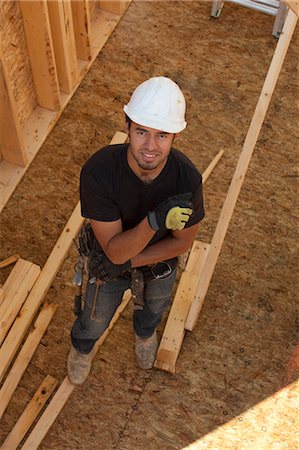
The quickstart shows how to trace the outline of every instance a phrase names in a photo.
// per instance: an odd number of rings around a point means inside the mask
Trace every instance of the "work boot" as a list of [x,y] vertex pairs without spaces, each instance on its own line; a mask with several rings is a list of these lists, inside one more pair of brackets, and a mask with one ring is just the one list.
[[91,368],[92,358],[92,351],[88,354],[82,354],[72,346],[71,347],[68,357],[67,366],[68,375],[69,379],[73,384],[78,385],[82,384],[88,376]]
[[154,333],[151,337],[147,338],[141,338],[135,334],[135,353],[138,365],[142,369],[152,369],[155,359],[158,346],[157,334],[155,330]]

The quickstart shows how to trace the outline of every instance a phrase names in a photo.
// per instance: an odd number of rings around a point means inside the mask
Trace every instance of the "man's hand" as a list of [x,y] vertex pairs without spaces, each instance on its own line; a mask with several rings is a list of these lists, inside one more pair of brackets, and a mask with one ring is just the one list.
[[111,262],[109,258],[103,253],[98,253],[91,256],[89,263],[89,279],[95,278],[104,281],[109,281],[114,279],[122,275],[131,268],[131,262],[130,260],[123,264],[117,265]]
[[157,231],[161,229],[182,230],[190,218],[193,212],[193,209],[191,201],[192,193],[184,193],[169,198],[160,204],[155,210],[148,213],[147,217],[150,225],[153,230]]

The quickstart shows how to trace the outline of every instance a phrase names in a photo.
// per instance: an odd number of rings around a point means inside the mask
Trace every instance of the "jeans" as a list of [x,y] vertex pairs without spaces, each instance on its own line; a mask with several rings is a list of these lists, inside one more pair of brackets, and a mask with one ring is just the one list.
[[[72,345],[81,353],[86,354],[90,352],[98,339],[104,332],[108,326],[118,306],[120,305],[124,291],[130,288],[131,280],[124,277],[107,282],[99,287],[93,317],[91,318],[94,301],[96,285],[87,283],[84,306],[74,323],[71,332]],[[143,310],[134,310],[133,317],[133,324],[135,332],[139,337],[146,338],[152,336],[156,328],[160,323],[162,319],[164,311],[168,308],[171,302],[172,289],[175,281],[176,273],[175,269],[167,277],[158,279],[154,278],[144,280],[144,306]]]

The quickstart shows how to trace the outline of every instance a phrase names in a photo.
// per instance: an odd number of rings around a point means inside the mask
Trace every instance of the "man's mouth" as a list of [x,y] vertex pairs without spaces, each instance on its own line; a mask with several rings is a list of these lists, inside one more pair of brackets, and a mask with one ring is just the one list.
[[143,159],[147,161],[153,161],[157,155],[156,153],[150,153],[144,152],[143,154],[142,152]]

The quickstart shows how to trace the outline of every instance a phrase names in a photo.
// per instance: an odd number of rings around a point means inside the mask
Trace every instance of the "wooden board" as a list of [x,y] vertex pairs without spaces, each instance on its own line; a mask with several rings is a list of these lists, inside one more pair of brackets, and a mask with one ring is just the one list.
[[10,401],[12,396],[20,381],[30,361],[38,346],[41,339],[45,332],[57,309],[57,305],[51,304],[45,304],[42,309],[36,321],[35,321],[33,329],[28,336],[17,357],[0,390],[0,420]]
[[31,289],[40,273],[40,267],[37,265],[20,258],[17,262],[10,274],[3,287],[5,297],[0,307],[0,345],[2,344],[8,331],[19,312]]
[[9,77],[3,64],[3,56],[1,46],[1,40],[0,42],[0,121],[1,125],[0,130],[0,135],[1,159],[4,159],[11,163],[23,166],[27,164],[28,159],[26,155],[24,141],[19,121],[16,110],[16,108],[10,85]]
[[7,437],[3,444],[1,446],[1,450],[15,450],[19,445],[31,426],[57,386],[58,381],[49,375],[47,375],[35,393],[33,397],[18,420],[14,427]]
[[176,361],[178,356],[185,333],[185,323],[191,303],[192,303],[201,274],[202,269],[206,260],[210,244],[206,244],[199,241],[195,241],[191,250],[189,258],[186,266],[186,270],[182,273],[173,302],[162,337],[157,354],[154,366],[157,368],[174,373]]
[[72,9],[74,28],[77,53],[78,58],[89,61],[92,57],[91,45],[90,26],[90,14],[88,2],[87,0],[78,1],[72,2]]
[[122,0],[100,0],[99,3],[100,8],[113,13],[116,14],[122,14],[123,12],[127,7],[129,3],[128,1]]
[[4,268],[16,262],[20,257],[20,255],[16,254],[5,259],[0,262],[0,269]]
[[69,0],[54,0],[47,3],[48,7],[52,36],[57,72],[60,87],[63,92],[70,93],[72,92],[78,80],[78,72],[76,47],[71,4]]
[[54,52],[49,19],[47,4],[46,0],[40,0],[38,1],[30,0],[20,2],[21,12],[22,10],[23,22],[29,55],[38,104],[43,107],[53,110],[59,110],[61,103],[57,72],[54,56]]
[[288,7],[292,9],[293,11],[297,16],[298,18],[299,14],[299,0],[284,0]]

